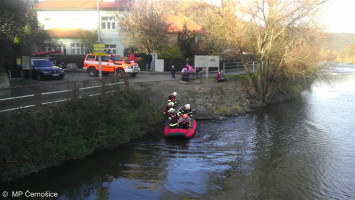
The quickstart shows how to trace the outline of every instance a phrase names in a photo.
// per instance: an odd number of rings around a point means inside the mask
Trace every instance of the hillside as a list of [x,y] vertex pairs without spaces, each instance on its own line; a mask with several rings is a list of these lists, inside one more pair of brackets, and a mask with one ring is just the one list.
[[355,34],[349,33],[329,33],[328,37],[327,41],[328,40],[327,46],[329,49],[336,50],[343,50],[349,47],[350,45],[355,43]]
[[353,33],[327,33],[326,38],[325,37],[326,42],[322,53],[325,59],[337,62],[350,63],[355,63],[355,34]]

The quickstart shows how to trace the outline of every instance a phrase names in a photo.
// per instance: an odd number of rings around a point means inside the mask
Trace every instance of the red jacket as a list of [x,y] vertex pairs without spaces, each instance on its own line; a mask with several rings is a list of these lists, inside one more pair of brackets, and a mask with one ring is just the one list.
[[168,98],[169,103],[170,102],[172,102],[176,103],[176,96],[175,96],[171,94],[170,94]]
[[135,63],[135,56],[132,52],[132,54],[130,54],[129,59],[130,61],[134,61]]

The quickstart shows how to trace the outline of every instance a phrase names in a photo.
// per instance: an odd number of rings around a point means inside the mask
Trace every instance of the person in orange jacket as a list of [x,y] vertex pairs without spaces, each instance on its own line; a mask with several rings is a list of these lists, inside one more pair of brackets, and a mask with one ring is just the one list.
[[178,127],[185,128],[189,128],[193,127],[191,125],[191,118],[186,114],[182,114],[184,115],[181,115],[178,121],[177,126]]

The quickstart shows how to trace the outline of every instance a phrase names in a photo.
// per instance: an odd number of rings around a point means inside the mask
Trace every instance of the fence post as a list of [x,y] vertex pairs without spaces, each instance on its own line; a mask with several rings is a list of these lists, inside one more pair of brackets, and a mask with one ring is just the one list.
[[73,93],[73,98],[77,98],[78,97],[78,93],[77,84],[76,85],[77,81],[74,82]]
[[101,80],[102,88],[102,95],[104,98],[105,94],[105,90],[106,78],[102,78]]
[[209,67],[206,67],[206,79],[208,79],[208,75]]
[[125,90],[128,91],[129,89],[129,84],[128,75],[126,75],[124,76],[125,80],[124,79],[125,86]]
[[41,99],[41,95],[42,97],[41,93],[38,92],[38,86],[34,87],[37,89],[35,91],[37,92],[33,95],[35,96],[36,106],[40,106],[42,104]]

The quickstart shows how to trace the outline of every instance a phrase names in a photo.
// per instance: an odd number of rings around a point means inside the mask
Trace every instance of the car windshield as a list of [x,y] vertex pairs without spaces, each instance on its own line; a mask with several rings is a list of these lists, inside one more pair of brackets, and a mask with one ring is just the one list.
[[122,57],[121,57],[118,55],[111,55],[111,59],[114,61],[122,61],[123,60]]
[[54,66],[53,63],[48,60],[33,60],[33,63],[35,67],[41,67],[39,68],[44,67],[50,67]]

